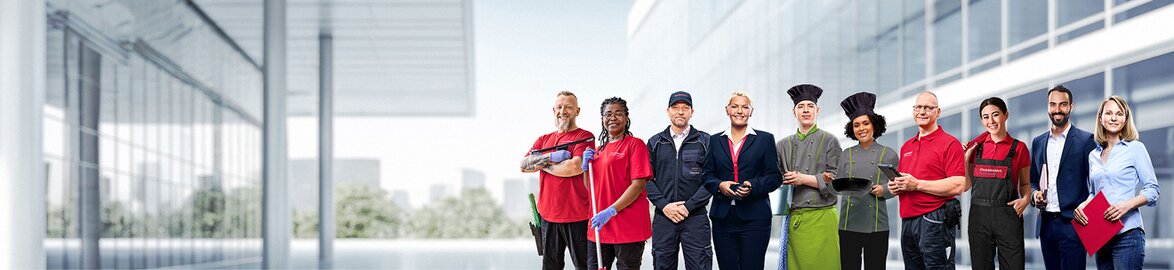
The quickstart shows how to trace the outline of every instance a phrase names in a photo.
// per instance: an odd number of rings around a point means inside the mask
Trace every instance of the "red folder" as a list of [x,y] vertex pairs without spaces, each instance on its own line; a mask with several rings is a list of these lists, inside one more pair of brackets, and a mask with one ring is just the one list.
[[1088,220],[1088,225],[1082,225],[1074,219],[1072,223],[1080,239],[1090,257],[1123,228],[1121,220],[1110,222],[1104,218],[1104,213],[1110,205],[1102,192],[1098,192],[1089,204],[1087,204],[1083,210]]

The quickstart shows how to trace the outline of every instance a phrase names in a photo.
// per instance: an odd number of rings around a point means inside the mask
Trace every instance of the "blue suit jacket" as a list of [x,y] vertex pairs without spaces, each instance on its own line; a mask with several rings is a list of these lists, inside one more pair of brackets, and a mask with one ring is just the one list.
[[[1063,218],[1072,219],[1074,209],[1087,198],[1089,190],[1088,184],[1089,172],[1088,155],[1096,146],[1092,134],[1072,126],[1067,135],[1060,161],[1047,161],[1047,146],[1050,130],[1032,139],[1031,150],[1031,158],[1030,179],[1033,192],[1041,189],[1039,181],[1042,166],[1046,163],[1053,162],[1061,162],[1058,171],[1049,173],[1057,173],[1056,182],[1059,204]],[[1037,219],[1037,237],[1041,219]]]
[[736,205],[731,205],[732,198],[721,194],[718,187],[721,182],[734,179],[733,166],[728,133],[723,132],[710,136],[710,147],[703,172],[704,186],[713,196],[709,216],[714,219],[725,219],[731,208],[737,208],[737,217],[741,220],[755,220],[772,218],[769,194],[779,188],[782,183],[782,177],[779,170],[777,150],[774,144],[775,140],[772,134],[758,130],[754,130],[757,135],[748,135],[739,151],[738,166],[738,176],[740,181],[751,181],[751,193],[737,202]]

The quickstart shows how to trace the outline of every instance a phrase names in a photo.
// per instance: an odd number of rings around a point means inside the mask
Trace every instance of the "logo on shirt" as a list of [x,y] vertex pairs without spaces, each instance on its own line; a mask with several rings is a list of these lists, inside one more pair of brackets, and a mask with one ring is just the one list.
[[902,154],[902,158],[904,158],[911,157],[913,153],[911,152],[913,151],[908,151],[910,152],[906,152]]
[[975,166],[973,173],[975,177],[982,178],[998,179],[1002,179],[1006,177],[1007,173],[1007,167],[998,166],[984,165],[980,164]]

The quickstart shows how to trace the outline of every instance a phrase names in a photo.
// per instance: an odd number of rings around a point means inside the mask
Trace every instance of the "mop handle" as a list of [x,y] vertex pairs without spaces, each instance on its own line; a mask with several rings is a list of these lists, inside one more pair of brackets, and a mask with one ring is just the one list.
[[[588,180],[590,187],[590,199],[592,206],[592,218],[599,213],[595,210],[597,209],[597,205],[595,197],[593,176],[590,173],[592,166],[589,161],[583,161],[588,163],[588,170],[584,172],[585,176]],[[597,261],[598,269],[606,269],[602,264],[601,247],[600,232],[599,228],[594,228],[594,232],[597,257]],[[589,218],[588,226],[592,226]]]

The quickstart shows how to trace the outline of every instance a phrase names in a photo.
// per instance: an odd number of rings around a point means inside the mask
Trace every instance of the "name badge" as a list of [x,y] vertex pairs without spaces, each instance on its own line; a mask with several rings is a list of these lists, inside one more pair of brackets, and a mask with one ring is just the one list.
[[1000,179],[1005,179],[1007,174],[1007,167],[1000,166],[984,165],[975,165],[973,173],[974,176],[979,178]]

